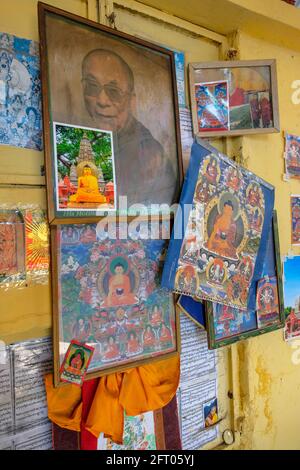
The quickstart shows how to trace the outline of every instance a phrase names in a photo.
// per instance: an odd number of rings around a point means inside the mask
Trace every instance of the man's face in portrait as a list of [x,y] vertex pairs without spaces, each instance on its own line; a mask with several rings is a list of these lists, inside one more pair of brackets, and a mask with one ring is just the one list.
[[125,126],[131,114],[131,107],[133,96],[133,77],[130,69],[123,60],[116,55],[108,51],[100,50],[95,50],[88,54],[84,59],[82,65],[82,78],[84,99],[86,107],[96,126],[104,130],[119,131]]

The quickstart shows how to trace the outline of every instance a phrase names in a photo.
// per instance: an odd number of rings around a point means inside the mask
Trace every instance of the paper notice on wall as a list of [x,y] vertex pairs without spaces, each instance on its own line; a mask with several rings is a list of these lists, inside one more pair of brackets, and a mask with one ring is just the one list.
[[52,349],[50,339],[21,343],[12,347],[14,367],[15,403],[15,426],[17,430],[19,429],[47,419],[47,406],[44,379],[45,374],[52,372]]
[[204,406],[205,404],[216,397],[217,392],[216,387],[216,380],[213,376],[212,380],[206,379],[199,382],[191,383],[186,386],[180,386],[178,393],[181,420],[182,446],[183,450],[197,450],[209,442],[217,438],[217,427],[205,428]]
[[52,426],[50,422],[43,425],[34,427],[29,429],[14,436],[14,450],[53,450],[52,437]]
[[191,148],[193,141],[192,123],[191,112],[189,108],[183,107],[185,108],[179,108],[180,128],[181,138],[182,152],[184,172],[185,173],[187,169],[189,163]]
[[6,436],[3,438],[2,439],[0,435],[0,450],[12,450],[14,449],[13,436]]
[[181,314],[180,317],[181,341],[181,373],[180,380],[181,384],[197,381],[204,375],[206,376],[208,373],[212,373],[216,375],[216,352],[208,349],[206,332],[202,330],[192,321],[186,316]]
[[12,394],[12,378],[11,374],[10,353],[9,348],[3,348],[1,351],[0,374],[0,435],[4,433],[10,432],[13,428],[13,417]]
[[[182,446],[182,450],[194,450],[199,449],[209,442],[218,438],[218,425],[209,425],[210,418],[212,423],[218,421],[218,410],[213,408],[217,405],[217,375],[216,352],[208,350],[207,341],[207,334],[185,315],[180,315],[181,342],[181,370],[180,385],[177,394],[180,422]],[[209,412],[209,418],[204,414]]]

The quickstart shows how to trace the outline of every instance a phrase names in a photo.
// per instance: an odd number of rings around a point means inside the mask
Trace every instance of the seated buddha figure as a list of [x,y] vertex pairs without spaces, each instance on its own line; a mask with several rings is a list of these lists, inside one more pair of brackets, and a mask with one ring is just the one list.
[[124,265],[120,262],[115,265],[113,269],[113,273],[110,277],[108,283],[108,294],[105,303],[106,306],[112,306],[131,305],[136,304],[138,300],[135,296],[131,291],[131,287],[130,280],[129,276],[125,272]]
[[116,359],[118,358],[120,354],[118,345],[116,343],[114,336],[110,336],[108,339],[108,342],[107,347],[104,356],[104,360],[109,360]]
[[154,347],[155,345],[155,335],[151,326],[152,325],[147,325],[145,331],[143,335],[143,340],[144,348],[149,349]]
[[83,174],[78,179],[78,185],[77,192],[69,197],[69,201],[74,203],[82,203],[86,202],[91,203],[106,203],[106,197],[100,193],[97,179],[92,173],[91,166],[85,165],[83,169]]
[[234,245],[236,235],[237,227],[233,215],[233,205],[231,201],[226,201],[223,208],[223,212],[216,217],[212,231],[207,242],[207,249],[224,257],[235,258],[237,257],[236,249]]

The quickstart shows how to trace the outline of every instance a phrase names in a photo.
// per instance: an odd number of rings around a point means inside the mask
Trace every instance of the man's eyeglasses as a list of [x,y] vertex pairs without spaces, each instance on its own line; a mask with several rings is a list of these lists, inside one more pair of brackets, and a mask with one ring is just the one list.
[[122,102],[125,97],[131,93],[121,90],[118,86],[106,84],[101,86],[98,82],[86,79],[81,79],[84,87],[84,94],[88,96],[94,97],[98,97],[100,93],[104,90],[109,99],[113,102],[117,103]]

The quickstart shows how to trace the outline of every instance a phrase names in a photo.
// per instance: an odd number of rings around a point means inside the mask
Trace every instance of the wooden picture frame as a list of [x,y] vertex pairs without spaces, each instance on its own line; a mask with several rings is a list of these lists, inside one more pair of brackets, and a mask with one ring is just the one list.
[[278,98],[276,64],[275,60],[235,61],[223,61],[196,63],[189,63],[189,80],[193,127],[194,135],[200,137],[209,137],[232,136],[251,134],[271,133],[280,131],[278,106]]
[[[141,208],[134,208],[133,204],[143,204],[146,214],[156,215],[159,209],[151,204],[171,204],[177,200],[183,175],[174,53],[170,50],[89,20],[39,2],[38,6],[42,81],[44,138],[49,222],[54,224],[78,222],[86,223],[94,221],[105,215],[135,215]],[[127,196],[127,205],[125,209],[119,201],[118,196]]]
[[[258,329],[258,324],[256,319],[256,326],[242,333],[229,335],[225,338],[221,339],[217,339],[214,321],[214,304],[210,302],[205,302],[206,327],[208,334],[208,343],[210,349],[214,349],[232,344],[238,341],[263,334],[283,328],[284,324],[284,306],[283,291],[282,272],[280,254],[280,250],[278,229],[277,214],[274,209],[273,216],[272,227],[273,233],[274,247],[275,271],[277,279],[277,284],[279,315],[279,321],[264,327]],[[256,312],[248,312],[249,319],[251,314],[256,318]]]
[[[141,238],[134,240],[131,235],[127,238],[103,238],[106,229],[99,230],[99,224],[63,224],[51,226],[52,271],[53,327],[54,372],[54,386],[61,385],[59,379],[59,370],[69,344],[74,339],[95,348],[92,361],[87,372],[86,379],[121,371],[157,360],[165,359],[178,353],[180,348],[179,333],[179,322],[173,294],[162,290],[160,286],[158,273],[164,248],[164,240],[150,239],[146,240]],[[121,265],[122,285],[115,283],[116,275],[120,270]],[[150,224],[146,220],[139,224]]]

